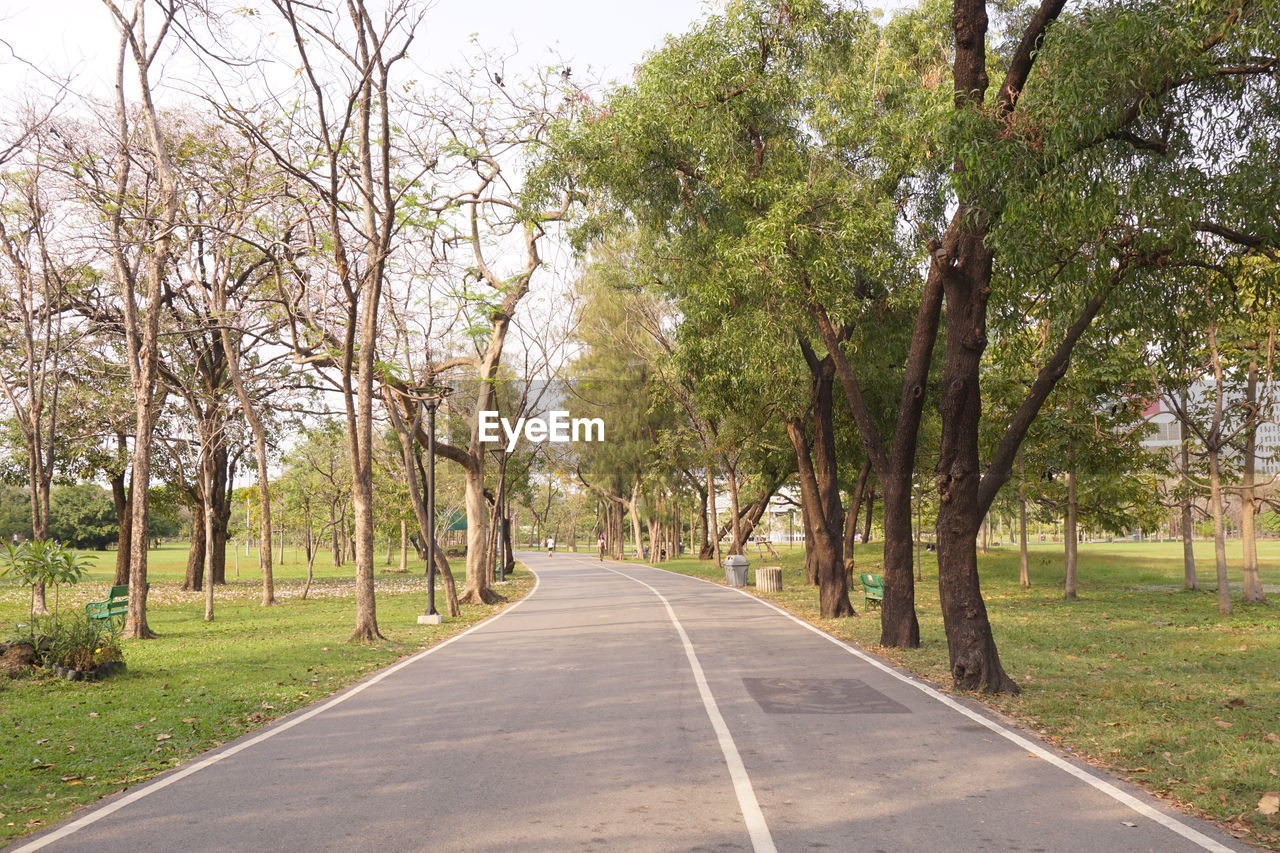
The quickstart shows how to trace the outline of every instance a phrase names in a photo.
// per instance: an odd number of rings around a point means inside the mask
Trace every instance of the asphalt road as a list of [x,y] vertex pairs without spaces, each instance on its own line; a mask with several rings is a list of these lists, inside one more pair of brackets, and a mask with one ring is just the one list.
[[1170,811],[1148,796],[1071,761],[1033,736],[836,642],[753,597],[709,583],[647,567],[570,554],[523,554],[541,580],[529,598],[460,637],[380,673],[326,703],[296,713],[137,788],[115,796],[15,848],[63,851],[589,851],[1157,851],[1248,850],[1210,825]]

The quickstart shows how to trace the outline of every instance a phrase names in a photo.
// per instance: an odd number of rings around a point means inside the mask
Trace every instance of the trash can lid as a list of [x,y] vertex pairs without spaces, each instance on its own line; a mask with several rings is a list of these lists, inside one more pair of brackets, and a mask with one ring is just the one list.
[[725,557],[723,562],[726,567],[731,566],[746,566],[750,563],[744,555],[730,555]]

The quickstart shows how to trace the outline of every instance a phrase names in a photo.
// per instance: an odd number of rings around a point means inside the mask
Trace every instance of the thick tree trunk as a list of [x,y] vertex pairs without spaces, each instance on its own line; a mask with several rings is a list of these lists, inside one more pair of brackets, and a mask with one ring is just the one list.
[[705,488],[698,488],[699,502],[698,524],[699,536],[698,560],[710,560],[714,558],[714,550],[710,541],[708,522],[708,503],[707,492]]
[[740,555],[744,553],[744,540],[742,529],[738,482],[734,465],[726,465],[726,470],[730,501],[730,522],[729,520],[731,542],[729,551],[731,555]]
[[467,539],[466,586],[460,598],[461,603],[474,604],[492,604],[506,599],[491,588],[492,572],[492,562],[489,558],[487,520],[487,506],[483,486],[483,457],[478,461],[473,460],[473,466],[465,469],[465,505],[468,522]]
[[1067,489],[1066,509],[1064,519],[1064,597],[1068,599],[1077,599],[1078,548],[1078,531],[1077,527],[1078,503],[1076,475],[1072,469],[1065,473]]
[[110,481],[117,522],[118,533],[114,580],[114,585],[127,585],[129,577],[129,565],[131,529],[131,504],[125,480],[125,472],[111,475]]
[[992,269],[992,253],[984,243],[984,235],[962,224],[977,214],[963,207],[956,214],[944,250],[951,254],[947,270],[934,273],[943,275],[948,318],[944,370],[939,407],[942,429],[937,468],[939,504],[937,527],[940,596],[953,680],[957,688],[993,692],[1017,692],[1017,687],[1001,665],[981,591],[977,566],[976,539],[985,511],[979,500],[979,427],[981,416],[980,373],[982,355],[986,345],[986,304]]
[[805,429],[799,421],[787,420],[786,429],[795,453],[803,506],[808,505],[813,538],[813,569],[819,589],[820,614],[824,619],[856,615],[848,596],[848,577],[843,560],[843,510],[840,501],[833,421],[833,398],[834,366],[830,357],[819,360],[804,340],[800,344],[812,376],[810,418],[812,429],[812,446],[806,445]]
[[213,483],[213,515],[208,519],[212,524],[212,534],[207,544],[213,560],[213,575],[215,584],[226,585],[226,555],[231,508],[231,473],[225,447],[219,447],[214,456]]
[[810,455],[803,426],[798,421],[788,420],[786,426],[797,460],[802,505],[812,508],[806,514],[811,523],[812,547],[807,549],[806,560],[812,567],[819,590],[820,613],[823,619],[856,615],[848,596],[847,576],[842,561],[841,519],[829,517],[822,494],[823,490],[815,471],[815,459]]
[[884,589],[881,620],[882,624],[881,643],[886,646],[910,648],[918,647],[920,643],[919,623],[914,606],[914,539],[912,527],[912,490],[909,478],[894,477],[883,483],[884,557],[883,563]]
[[199,591],[203,589],[205,573],[208,527],[205,522],[205,511],[203,502],[198,500],[191,508],[192,518],[189,550],[183,589],[191,591]]

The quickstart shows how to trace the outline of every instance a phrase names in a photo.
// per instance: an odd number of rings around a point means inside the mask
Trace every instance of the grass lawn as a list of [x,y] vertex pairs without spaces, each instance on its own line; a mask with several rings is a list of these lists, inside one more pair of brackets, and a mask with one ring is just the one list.
[[[215,622],[204,623],[201,594],[180,591],[186,552],[185,542],[152,551],[149,621],[159,640],[125,642],[126,674],[99,683],[0,679],[0,843],[58,821],[80,806],[140,782],[183,761],[349,685],[371,671],[453,635],[496,611],[496,607],[463,607],[463,616],[439,626],[418,626],[415,619],[425,605],[426,580],[417,574],[379,574],[377,616],[388,642],[371,645],[348,644],[354,612],[352,569],[325,567],[306,602],[298,597],[305,568],[292,558],[277,575],[279,606],[266,609],[257,604],[256,555],[241,555],[241,577],[219,588]],[[63,610],[103,596],[111,582],[114,553],[101,556],[103,569],[62,598]],[[0,624],[6,630],[26,615],[27,594],[11,584],[0,584]],[[511,599],[523,596],[533,585],[532,576],[522,568],[501,591]]]
[[[1234,835],[1258,846],[1280,851],[1280,819],[1255,811],[1264,792],[1280,791],[1280,615],[1280,541],[1260,544],[1263,578],[1272,603],[1245,607],[1239,603],[1239,566],[1232,565],[1232,581],[1237,591],[1235,613],[1227,618],[1217,614],[1210,543],[1197,543],[1198,568],[1210,591],[1183,593],[1181,543],[1121,543],[1081,545],[1078,601],[1062,599],[1061,545],[1031,547],[1031,589],[1019,588],[1017,548],[997,548],[979,559],[984,591],[1004,665],[1024,690],[1018,697],[986,697],[987,703],[1038,731],[1052,741],[1190,811],[1217,820]],[[934,554],[925,554],[924,581],[916,585],[923,646],[915,651],[879,647],[879,618],[865,609],[860,587],[850,595],[861,618],[828,621],[818,618],[816,590],[804,586],[802,549],[781,547],[781,561],[749,551],[752,566],[783,565],[784,591],[761,595],[833,634],[895,662],[943,687],[950,686],[946,647],[939,608]],[[723,570],[707,562],[681,558],[662,567],[723,582]],[[879,544],[860,545],[857,558],[860,571],[878,571]]]

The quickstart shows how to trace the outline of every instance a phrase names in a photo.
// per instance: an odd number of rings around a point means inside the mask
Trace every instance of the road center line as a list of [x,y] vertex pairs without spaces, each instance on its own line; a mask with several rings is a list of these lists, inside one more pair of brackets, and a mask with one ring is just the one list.
[[633,581],[649,589],[663,604],[681,640],[705,709],[714,730],[728,768],[735,792],[754,850],[758,853],[776,853],[776,847],[760,807],[749,777],[732,736],[714,698],[692,643],[667,598],[653,586],[621,571],[602,565],[598,567]]
[[403,660],[354,685],[338,695],[307,711],[287,719],[279,725],[272,725],[258,734],[219,752],[209,754],[182,768],[136,788],[128,794],[92,810],[80,818],[14,849],[11,853],[27,853],[41,849],[74,833],[147,796],[236,754],[292,728],[348,700],[400,670],[480,629],[521,605],[535,594],[540,584],[540,577],[526,564],[530,572],[534,574],[535,584],[528,594],[516,602],[467,629]]
[[1040,744],[969,708],[923,681],[906,675],[859,649],[806,622],[777,605],[745,590],[725,586],[710,580],[643,564],[627,564],[636,565],[708,584],[719,589],[736,593],[773,610],[896,679],[914,687],[935,700],[980,724],[1000,736],[1075,777],[1141,815],[1168,829],[1210,853],[1235,853],[1232,849],[1171,816],[1160,811],[1112,783],[1088,772],[1046,749]]

